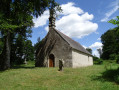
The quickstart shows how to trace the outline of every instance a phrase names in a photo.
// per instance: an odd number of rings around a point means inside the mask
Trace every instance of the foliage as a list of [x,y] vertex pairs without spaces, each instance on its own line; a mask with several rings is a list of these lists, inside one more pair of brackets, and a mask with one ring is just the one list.
[[116,61],[119,65],[119,54],[117,55],[116,56]]
[[18,35],[17,38],[12,45],[11,56],[11,64],[23,64],[24,61],[27,60],[25,61],[34,60],[34,47],[32,46],[32,42],[29,40],[25,40],[25,37],[24,37],[20,35]]
[[32,60],[33,62],[34,58],[34,46],[33,48],[31,40],[26,40],[25,43],[24,47],[25,53],[25,58],[27,61]]
[[93,61],[97,61],[99,58],[95,56],[93,56]]
[[44,42],[45,38],[40,41],[40,36],[37,40],[37,42],[34,46],[35,55],[36,57],[34,58],[37,58],[36,54],[37,56],[37,52],[38,54],[40,49],[42,49],[40,48],[44,46]]
[[[119,16],[117,16],[116,19],[112,19],[109,21],[108,22],[118,26],[119,28]],[[118,30],[119,30],[119,29],[118,28]]]
[[116,56],[119,52],[119,30],[118,32],[117,28],[113,28],[117,30],[112,30],[114,29],[110,30],[109,30],[106,32],[101,36],[101,40],[103,45],[102,52],[103,52],[101,56],[101,58],[105,59],[109,59],[110,58],[112,54],[116,54]]
[[99,65],[103,64],[103,60],[102,59],[98,59],[92,63],[96,64],[94,65]]
[[3,42],[1,37],[0,39],[0,55],[2,52],[3,46]]
[[[53,0],[0,0],[0,33],[2,33],[4,42],[3,45],[4,48],[3,49],[1,55],[3,57],[0,62],[1,62],[0,67],[1,70],[5,70],[10,68],[10,60],[12,44],[16,35],[19,34],[25,36],[23,37],[28,37],[26,36],[27,34],[25,33],[29,32],[29,31],[33,25],[33,20],[32,22],[33,16],[36,17],[40,16],[46,9],[47,8],[51,8],[51,6],[55,6],[53,7],[60,6]],[[20,56],[21,58],[21,55]]]
[[102,77],[106,80],[118,83],[119,85],[119,69],[109,69],[111,70],[106,70],[106,71],[102,73]]
[[92,49],[90,48],[86,48],[87,51],[92,54]]
[[104,59],[110,59],[108,58],[113,59],[117,58],[116,57],[117,54],[118,56],[119,51],[119,16],[117,16],[116,19],[112,19],[109,21],[108,22],[113,24],[118,26],[116,27],[111,30],[109,30],[101,36],[101,40],[103,44],[103,50],[102,48],[103,54],[100,56]]
[[109,59],[112,60],[116,60],[116,54],[114,53],[115,54],[110,54]]
[[[119,83],[119,75],[118,75],[114,77],[115,82]],[[119,74],[119,71],[118,72]]]
[[34,46],[35,52],[39,47],[41,43],[40,38],[40,37],[37,39],[37,42]]
[[102,59],[95,56],[93,56],[93,63],[97,65],[99,65],[103,64],[103,60]]
[[100,48],[97,49],[97,50],[99,54],[100,58],[101,58],[102,53],[102,49]]

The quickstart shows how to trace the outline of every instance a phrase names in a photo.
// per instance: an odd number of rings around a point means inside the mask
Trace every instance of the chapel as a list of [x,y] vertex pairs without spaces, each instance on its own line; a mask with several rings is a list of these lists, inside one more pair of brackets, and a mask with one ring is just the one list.
[[64,62],[64,67],[70,67],[74,68],[79,67],[89,66],[93,65],[93,56],[82,46],[77,42],[73,40],[69,37],[55,28],[55,18],[54,14],[52,10],[50,10],[49,25],[49,31],[45,37],[40,43],[39,47],[36,52],[36,59],[35,66],[38,67],[58,67],[59,65],[59,61],[61,58]]

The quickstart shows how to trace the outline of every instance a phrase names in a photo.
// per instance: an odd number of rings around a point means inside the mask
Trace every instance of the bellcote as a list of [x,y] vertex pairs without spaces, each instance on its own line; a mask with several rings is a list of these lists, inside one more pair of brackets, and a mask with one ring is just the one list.
[[49,12],[50,12],[49,21],[49,28],[55,28],[55,19],[56,21],[55,14],[55,10],[54,9],[50,9]]

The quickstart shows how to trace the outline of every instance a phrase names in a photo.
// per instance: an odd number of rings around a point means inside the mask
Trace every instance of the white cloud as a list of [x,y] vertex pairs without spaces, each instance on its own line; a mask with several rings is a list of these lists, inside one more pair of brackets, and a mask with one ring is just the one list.
[[34,26],[35,28],[46,25],[47,21],[49,17],[49,11],[47,9],[40,18],[40,15],[38,18],[34,18],[33,21],[35,25]]
[[99,32],[96,31],[95,34],[99,35]]
[[61,7],[63,11],[62,15],[63,13],[63,15],[74,14],[82,14],[83,12],[83,10],[78,7],[73,6],[76,5],[72,2],[70,2],[66,4],[62,4]]
[[110,18],[119,8],[119,4],[118,6],[119,0],[114,1],[116,2],[112,2],[109,6],[113,9],[109,10],[109,12],[105,13],[105,16],[102,20],[101,18],[101,22],[105,22],[109,20],[109,16]]
[[100,38],[96,39],[100,41],[102,39]]
[[48,25],[47,27],[46,25],[45,29],[48,33],[49,30]]
[[87,48],[91,48],[92,49],[92,55],[94,55],[98,57],[100,56],[97,50],[97,48],[93,48],[89,47],[91,46],[87,47],[85,45],[81,45],[86,49]]
[[74,14],[70,14],[66,16],[64,16],[60,19],[56,21],[56,28],[70,37],[73,37],[80,38],[84,36],[89,35],[91,33],[96,31],[98,27],[99,26],[95,23],[91,23],[93,22],[89,21],[93,19],[93,15],[91,14],[90,16],[87,12],[82,15]]
[[[70,2],[66,4],[62,4],[61,6],[63,10],[63,13],[61,15],[61,19],[60,17],[57,21],[56,19],[56,29],[57,29],[64,33],[70,37],[73,37],[80,38],[84,36],[88,35],[94,32],[96,32],[97,28],[98,28],[98,24],[96,23],[91,22],[91,19],[92,21],[94,17],[93,14],[89,14],[88,12],[84,12],[81,8],[74,6],[76,5],[72,2]],[[46,11],[45,11],[43,15],[40,17],[36,19],[37,18],[33,19],[33,20],[35,24],[35,28],[46,25],[46,24],[48,20],[49,14],[48,10]],[[46,28],[44,29],[48,31],[48,27],[44,27]]]
[[93,56],[94,55],[98,57],[100,56],[97,50],[94,50],[93,52]]
[[87,47],[85,45],[81,45],[86,49]]
[[103,44],[100,42],[95,42],[95,43],[88,47],[93,48],[99,49],[97,48],[102,48]]
[[94,43],[88,47],[92,49],[92,54],[97,56],[98,58],[99,56],[99,54],[97,50],[98,49],[100,48],[101,50],[103,45],[101,42],[96,42]]
[[88,12],[84,12],[81,8],[73,6],[75,5],[75,4],[71,2],[66,4],[61,5],[61,6],[63,10],[63,14],[62,14],[63,16],[59,19],[56,21],[56,29],[57,29],[64,33],[70,37],[73,37],[80,38],[84,36],[89,35],[91,33],[96,31],[98,27],[99,26],[95,23],[91,22],[91,20],[95,17],[91,14],[88,14]]

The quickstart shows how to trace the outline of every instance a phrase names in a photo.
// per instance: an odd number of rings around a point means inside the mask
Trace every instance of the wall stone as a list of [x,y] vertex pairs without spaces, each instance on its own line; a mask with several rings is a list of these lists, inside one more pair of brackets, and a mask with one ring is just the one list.
[[74,49],[72,51],[72,58],[73,64],[73,68],[80,67],[88,66],[93,65],[93,61],[92,56],[87,55],[81,52]]
[[[39,55],[38,53],[36,63],[37,67],[38,66],[42,65],[46,67],[50,66],[49,65],[49,55],[52,54],[55,56],[55,67],[58,67],[59,65],[59,59],[63,59],[64,61],[64,67],[72,67],[72,49],[68,43],[55,31],[52,29],[51,30],[47,35],[44,40],[45,42],[41,49],[43,49],[42,52],[39,48]],[[37,64],[38,63],[44,63],[42,64],[38,64],[38,65]],[[52,48],[50,47],[51,45],[52,47]],[[40,58],[43,57],[45,58]],[[44,50],[43,48],[44,46]],[[49,50],[50,49],[52,50]],[[43,54],[44,53],[46,54]],[[42,61],[44,62],[41,62]]]
[[37,67],[49,67],[49,55],[52,54],[53,54],[55,58],[54,63],[55,61],[55,67],[58,67],[59,65],[59,59],[63,59],[64,61],[64,67],[74,67],[72,68],[87,66],[93,65],[93,59],[91,55],[88,55],[72,48],[67,41],[66,41],[62,38],[58,32],[51,28],[50,29],[50,30],[44,39],[42,40],[41,45],[40,45],[38,50],[37,51],[36,55],[37,59],[35,65]]

